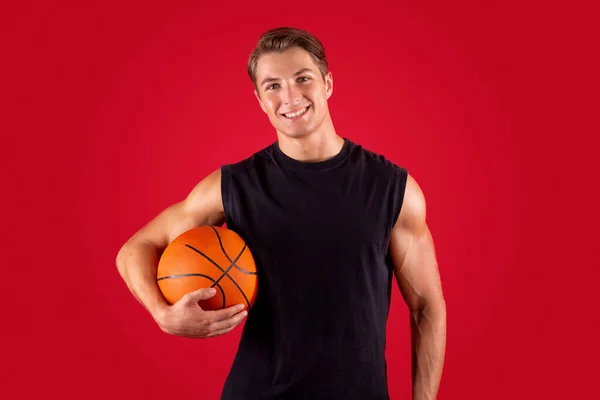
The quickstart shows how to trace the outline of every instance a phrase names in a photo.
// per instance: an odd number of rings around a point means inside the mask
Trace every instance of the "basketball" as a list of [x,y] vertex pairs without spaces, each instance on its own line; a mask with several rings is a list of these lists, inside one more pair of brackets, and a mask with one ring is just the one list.
[[173,305],[187,293],[203,288],[213,287],[218,291],[212,298],[198,302],[203,310],[216,310],[239,304],[245,304],[248,311],[253,305],[256,297],[258,286],[256,267],[252,254],[244,240],[235,232],[225,228],[213,226],[201,226],[184,232],[171,242],[160,257],[157,273],[157,282],[162,293],[168,303]]

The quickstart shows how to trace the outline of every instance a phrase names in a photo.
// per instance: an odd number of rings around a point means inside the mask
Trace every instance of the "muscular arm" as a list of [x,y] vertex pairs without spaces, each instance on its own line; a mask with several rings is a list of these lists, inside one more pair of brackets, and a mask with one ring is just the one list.
[[409,175],[401,213],[392,231],[390,248],[396,280],[401,293],[410,311],[412,364],[413,400],[428,400],[436,398],[441,378],[445,354],[446,338],[446,309],[440,279],[433,240],[426,222],[426,206],[423,194],[416,181]]
[[216,170],[200,182],[190,193],[186,199],[167,208],[138,231],[124,244],[117,255],[116,262],[119,273],[136,299],[144,306],[157,322],[168,305],[162,295],[156,281],[156,276],[159,257],[163,250],[180,234],[195,227],[203,225],[222,225],[224,221],[224,214],[221,193],[221,175],[220,170]]

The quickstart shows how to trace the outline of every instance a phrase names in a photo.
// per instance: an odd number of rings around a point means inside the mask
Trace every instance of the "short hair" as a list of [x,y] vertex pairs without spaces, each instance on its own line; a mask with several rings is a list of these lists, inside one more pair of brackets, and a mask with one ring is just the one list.
[[248,74],[258,92],[257,81],[257,66],[260,56],[264,54],[276,52],[280,53],[294,47],[299,47],[308,52],[319,69],[323,80],[328,72],[328,64],[324,47],[320,40],[312,34],[304,30],[288,27],[277,27],[266,32],[261,35],[255,48],[249,56],[248,65]]

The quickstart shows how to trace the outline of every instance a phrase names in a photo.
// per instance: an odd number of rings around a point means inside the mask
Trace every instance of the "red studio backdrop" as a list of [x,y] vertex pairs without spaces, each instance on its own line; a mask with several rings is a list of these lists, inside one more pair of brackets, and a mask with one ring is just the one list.
[[[428,222],[434,236],[448,309],[448,346],[439,399],[597,399],[598,316],[597,305],[598,148],[591,139],[599,133],[597,92],[598,50],[592,10],[574,2],[558,7],[548,3],[455,1],[434,3],[375,1],[365,3],[197,2],[25,2],[3,13],[5,115],[2,132],[4,282],[2,390],[6,399],[217,399],[236,350],[242,326],[224,336],[202,341],[165,335],[130,294],[114,266],[118,249],[135,231],[169,205],[182,199],[200,179],[223,164],[239,161],[273,142],[277,136],[255,100],[246,70],[247,57],[262,32],[283,24],[310,30],[324,42],[334,80],[334,92],[329,104],[337,132],[407,168],[422,186],[428,203]],[[411,399],[409,316],[398,290],[394,288],[388,331],[388,377],[391,399]]]

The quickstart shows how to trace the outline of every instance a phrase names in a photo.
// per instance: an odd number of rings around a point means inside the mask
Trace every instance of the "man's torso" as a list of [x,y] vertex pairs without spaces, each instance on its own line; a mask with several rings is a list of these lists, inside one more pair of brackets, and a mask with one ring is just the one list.
[[406,178],[405,170],[347,140],[342,151],[332,159],[318,163],[300,163],[285,156],[275,144],[239,163],[222,167],[222,193],[228,228],[238,232],[246,241],[257,263],[259,284],[258,297],[246,320],[239,348],[223,391],[222,399],[286,398],[321,399],[387,399],[385,348],[385,329],[391,291],[392,271],[387,251],[390,233],[401,206]]

